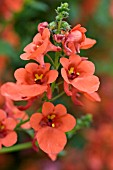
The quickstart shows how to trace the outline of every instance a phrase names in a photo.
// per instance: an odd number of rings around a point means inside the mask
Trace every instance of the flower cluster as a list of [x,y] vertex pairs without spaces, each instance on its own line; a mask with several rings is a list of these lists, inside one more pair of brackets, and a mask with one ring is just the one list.
[[[71,98],[75,105],[82,105],[82,104],[78,97],[82,94],[88,98],[93,101],[100,101],[100,98],[96,91],[98,90],[99,86],[99,81],[98,77],[94,75],[95,67],[93,63],[89,61],[87,57],[81,57],[78,55],[81,49],[87,49],[92,47],[96,42],[95,40],[86,37],[85,33],[86,29],[79,24],[71,29],[69,24],[65,20],[68,16],[68,5],[66,2],[56,9],[57,15],[55,21],[49,24],[46,22],[40,23],[38,26],[38,32],[33,39],[31,43],[27,45],[24,49],[24,53],[19,57],[23,60],[31,60],[33,61],[25,65],[25,68],[20,68],[15,71],[14,76],[16,80],[16,83],[8,82],[2,85],[1,90],[2,95],[5,96],[6,101],[5,106],[5,110],[8,116],[7,120],[11,120],[15,121],[15,125],[13,122],[11,128],[4,123],[1,118],[0,127],[0,139],[3,145],[7,146],[15,144],[16,139],[11,142],[8,145],[3,142],[2,138],[8,134],[10,134],[10,128],[13,132],[15,126],[28,129],[33,127],[34,131],[34,136],[33,143],[34,149],[38,145],[40,149],[47,153],[52,160],[56,159],[57,154],[63,150],[65,146],[67,141],[65,132],[72,130],[76,124],[76,119],[72,115],[67,113],[66,107],[62,104],[57,104],[55,107],[52,102],[65,93],[67,96],[71,96]],[[40,108],[36,109],[35,113],[32,113],[29,122],[29,116],[23,111],[34,105],[35,100],[36,101],[40,99],[41,101]],[[59,88],[58,85],[63,83],[58,80],[59,71],[63,79],[64,88],[64,92],[62,92],[56,96],[57,91],[55,90]],[[25,106],[15,107],[12,101],[27,101],[27,104]],[[48,58],[52,64],[46,62]],[[55,55],[51,54],[50,51],[54,52]],[[1,111],[2,116],[4,111]],[[60,72],[60,66],[62,67]],[[5,115],[3,119],[6,119]],[[16,138],[15,132],[14,133]],[[38,143],[37,145],[36,140]]]

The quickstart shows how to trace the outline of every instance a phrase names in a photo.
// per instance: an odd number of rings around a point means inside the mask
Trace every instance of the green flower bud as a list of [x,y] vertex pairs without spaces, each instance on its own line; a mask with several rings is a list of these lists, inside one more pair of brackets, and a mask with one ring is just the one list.
[[52,30],[55,29],[57,25],[56,22],[52,21],[54,22],[49,23],[49,27],[51,31]]
[[66,21],[62,21],[61,28],[64,30],[70,30],[70,26]]

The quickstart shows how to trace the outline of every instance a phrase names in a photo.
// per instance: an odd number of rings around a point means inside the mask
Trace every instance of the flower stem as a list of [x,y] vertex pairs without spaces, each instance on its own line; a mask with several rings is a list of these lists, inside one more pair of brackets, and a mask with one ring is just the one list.
[[64,90],[63,92],[62,92],[58,95],[48,101],[53,101],[57,99],[65,94]]
[[46,55],[53,65],[55,69],[55,65],[53,59],[49,56],[51,55],[46,54]]
[[18,144],[7,148],[5,147],[1,149],[0,150],[0,154],[3,153],[15,152],[18,151],[30,148],[32,147],[32,143],[31,142],[27,142],[27,143]]

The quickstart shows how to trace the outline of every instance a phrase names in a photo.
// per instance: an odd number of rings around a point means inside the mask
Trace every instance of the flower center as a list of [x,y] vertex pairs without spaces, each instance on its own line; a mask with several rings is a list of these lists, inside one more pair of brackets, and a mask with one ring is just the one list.
[[35,79],[34,79],[37,84],[41,84],[41,81],[43,77],[43,74],[37,75],[39,74],[35,74]]
[[55,126],[55,121],[56,115],[52,114],[50,115],[49,115],[41,120],[40,124],[42,127],[49,126],[54,128],[56,125]]
[[57,116],[53,114],[54,115],[48,115],[47,119],[48,117],[48,125],[54,128],[55,127],[54,118]]
[[74,67],[70,67],[70,69],[68,71],[68,77],[71,79],[73,79],[79,76],[81,74],[79,72],[75,72],[75,68]]
[[0,121],[0,138],[4,138],[5,137],[7,133],[5,129],[5,127]]

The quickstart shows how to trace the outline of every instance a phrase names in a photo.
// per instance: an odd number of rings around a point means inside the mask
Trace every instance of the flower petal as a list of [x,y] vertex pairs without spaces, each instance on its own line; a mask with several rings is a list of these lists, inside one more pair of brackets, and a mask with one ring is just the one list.
[[84,96],[90,100],[94,102],[95,101],[96,101],[100,102],[101,100],[101,99],[97,92],[93,92],[95,93],[84,93]]
[[70,84],[70,80],[69,82],[68,77],[65,69],[63,67],[61,70],[61,74],[64,80],[69,84]]
[[20,55],[20,58],[23,60],[29,60],[29,55],[30,57],[31,53],[24,53]]
[[27,100],[33,97],[37,96],[41,94],[45,91],[47,90],[47,86],[43,86],[35,84],[33,85],[20,85],[13,83],[12,83],[8,82],[10,83],[6,83],[1,87],[1,91],[2,95],[7,97],[11,99],[16,101],[23,100]]
[[90,76],[83,78],[76,78],[72,81],[72,85],[79,90],[83,92],[92,93],[98,90],[100,82],[99,81],[98,77],[93,75],[91,76]]
[[88,38],[87,37],[83,43],[82,41],[80,48],[83,49],[87,49],[92,47],[96,42],[96,40]]
[[48,79],[47,84],[49,84],[53,82],[57,79],[58,75],[58,71],[56,70],[51,70],[47,73],[46,77],[47,75]]
[[4,122],[6,129],[11,130],[12,130],[16,127],[17,123],[13,118],[8,118],[4,120]]
[[37,131],[39,130],[41,126],[40,125],[40,121],[42,120],[43,116],[41,113],[36,113],[32,115],[30,119],[30,124],[33,129]]
[[57,154],[48,153],[48,156],[52,159],[50,160],[55,161],[57,158]]
[[17,69],[14,73],[14,75],[15,79],[19,82],[17,83],[21,83],[25,82],[26,72],[27,71],[23,68],[21,68]]
[[60,57],[60,62],[62,66],[66,69],[68,69],[69,61],[69,59],[62,57],[61,59]]
[[64,131],[62,132],[67,132],[73,129],[76,124],[76,120],[72,115],[68,114],[67,114],[64,116],[60,117],[59,121],[61,122],[60,127],[59,125],[58,129]]
[[81,58],[79,55],[73,54],[71,56],[70,54],[69,60],[69,64],[73,65],[75,67],[80,63],[82,59]]
[[72,96],[72,92],[73,91],[69,90],[69,84],[68,83],[64,81],[64,89],[65,93],[69,96]]
[[86,75],[93,75],[95,71],[95,67],[93,63],[89,61],[85,60],[83,60],[77,67],[77,73],[78,71],[81,75],[82,72],[82,76],[84,73],[84,75],[88,74]]
[[40,129],[36,136],[39,146],[43,151],[47,153],[52,154],[56,153],[56,154],[63,150],[64,146],[65,146],[67,141],[65,133],[57,129],[49,127],[45,127],[45,128]]
[[57,104],[54,109],[55,116],[56,115],[59,117],[67,114],[67,110],[65,106],[61,104]]
[[6,118],[6,114],[5,111],[4,112],[1,108],[0,110],[0,121],[4,120]]
[[45,102],[42,107],[42,114],[45,116],[49,115],[49,114],[53,113],[54,109],[54,105],[50,102]]
[[7,137],[2,138],[1,141],[2,144],[7,147],[14,145],[17,141],[17,136],[16,132],[12,131],[10,132],[5,136]]

